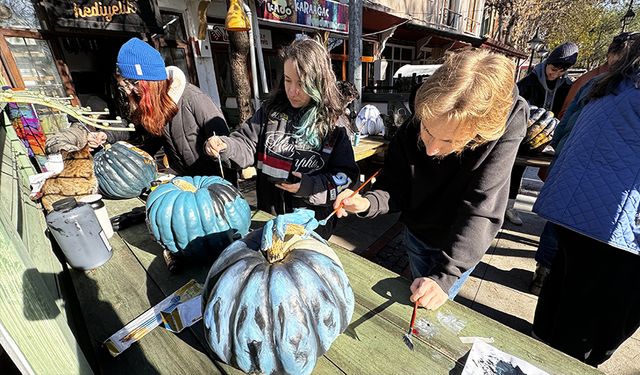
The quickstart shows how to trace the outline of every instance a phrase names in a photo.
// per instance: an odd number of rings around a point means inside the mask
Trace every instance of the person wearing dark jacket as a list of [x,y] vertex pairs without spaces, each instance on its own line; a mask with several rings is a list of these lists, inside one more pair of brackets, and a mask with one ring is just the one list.
[[[220,157],[224,163],[238,169],[255,165],[258,171],[256,186],[258,208],[275,215],[290,213],[296,208],[306,207],[315,211],[315,219],[322,220],[332,212],[332,203],[340,192],[353,184],[360,175],[349,138],[345,128],[337,125],[343,109],[328,55],[323,45],[312,39],[296,40],[283,49],[284,76],[278,87],[253,117],[229,136],[213,136],[206,142],[206,152],[216,158]],[[328,239],[336,223],[335,216],[328,224],[318,228],[317,233]]]
[[[185,74],[178,68],[172,66],[166,67],[160,53],[148,44],[137,38],[132,38],[122,46],[118,54],[117,63],[119,88],[128,98],[133,122],[140,125],[144,140],[141,148],[153,156],[162,146],[168,159],[170,168],[178,175],[194,176],[221,175],[219,167],[204,151],[205,141],[214,134],[226,135],[230,132],[222,113],[209,97],[198,88],[187,82]],[[90,134],[90,146],[94,148],[105,142],[113,143],[119,140],[128,140],[132,134],[125,132],[96,132]],[[223,175],[234,184],[236,172],[229,170]]]
[[586,96],[588,100],[582,109],[555,162],[533,208],[536,213],[554,224],[558,235],[558,252],[554,258],[550,273],[542,287],[535,312],[532,335],[551,346],[592,366],[597,366],[609,359],[620,345],[640,328],[640,198],[640,42],[640,38],[635,38],[627,53],[611,67],[609,72],[595,82]]
[[528,115],[528,104],[519,96],[513,78],[516,66],[508,58],[482,50],[472,50],[450,55],[442,66],[422,84],[416,95],[415,104],[415,118],[402,125],[389,145],[382,173],[370,192],[347,199],[352,190],[341,192],[333,207],[345,204],[338,212],[339,217],[353,212],[368,218],[390,212],[401,211],[400,221],[406,226],[404,245],[407,249],[410,265],[414,280],[411,286],[411,301],[430,309],[438,308],[449,298],[455,297],[463,283],[489,247],[502,224],[507,201],[510,172],[520,143],[524,137]]
[[[521,96],[530,104],[557,114],[561,111],[564,101],[569,92],[572,82],[566,75],[567,70],[576,63],[578,54],[578,46],[571,42],[567,42],[555,48],[543,62],[537,65],[530,74],[517,83],[518,87]],[[515,166],[512,171],[508,205],[505,215],[510,222],[516,225],[522,225],[522,220],[514,208],[515,200],[519,191],[522,177],[526,166]]]

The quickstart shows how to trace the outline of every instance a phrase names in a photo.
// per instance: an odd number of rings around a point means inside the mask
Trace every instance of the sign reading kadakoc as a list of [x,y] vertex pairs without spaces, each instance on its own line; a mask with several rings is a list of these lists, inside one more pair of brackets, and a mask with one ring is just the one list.
[[348,4],[330,0],[256,0],[256,11],[259,18],[273,22],[284,23],[308,27],[340,33],[348,33]]
[[54,27],[90,29],[111,30],[133,32],[160,32],[160,15],[158,6],[155,0],[42,0],[41,3]]

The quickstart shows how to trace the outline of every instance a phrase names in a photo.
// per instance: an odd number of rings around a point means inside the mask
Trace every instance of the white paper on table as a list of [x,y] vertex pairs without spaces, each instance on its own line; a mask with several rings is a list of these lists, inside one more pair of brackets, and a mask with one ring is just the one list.
[[480,340],[476,340],[472,347],[461,375],[476,375],[480,374],[485,375],[549,375],[547,372],[543,371],[523,360],[507,353],[503,352]]

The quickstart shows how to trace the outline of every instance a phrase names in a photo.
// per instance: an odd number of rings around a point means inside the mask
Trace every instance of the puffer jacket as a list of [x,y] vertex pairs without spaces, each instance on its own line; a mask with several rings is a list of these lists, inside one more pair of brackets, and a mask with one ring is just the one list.
[[[204,152],[204,145],[207,139],[213,135],[228,135],[230,132],[223,115],[219,108],[214,104],[210,97],[195,86],[187,82],[184,74],[179,68],[170,66],[166,68],[168,74],[172,79],[172,84],[169,90],[169,94],[173,101],[177,104],[178,112],[164,127],[162,137],[152,137],[147,134],[143,135],[144,140],[141,148],[153,155],[162,147],[168,159],[170,168],[178,175],[191,176],[221,175],[218,164]],[[108,142],[114,142],[130,135],[123,132],[109,135]],[[224,175],[235,182],[235,171],[227,170]],[[147,133],[142,129],[138,129],[142,133]]]
[[534,206],[534,211],[544,218],[573,231],[618,248],[640,255],[640,91],[630,79],[621,83],[613,94],[590,101],[582,110],[573,129],[567,139]]

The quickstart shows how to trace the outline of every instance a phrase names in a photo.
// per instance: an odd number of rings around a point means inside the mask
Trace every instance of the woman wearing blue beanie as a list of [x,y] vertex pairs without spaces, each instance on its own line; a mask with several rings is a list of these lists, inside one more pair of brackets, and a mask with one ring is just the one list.
[[[170,168],[178,175],[222,175],[218,164],[213,162],[204,152],[205,141],[214,134],[229,135],[229,129],[222,113],[209,97],[198,88],[187,82],[185,75],[179,68],[173,66],[165,67],[163,59],[159,52],[147,43],[137,38],[132,38],[121,47],[117,59],[117,78],[119,89],[125,94],[129,104],[130,120],[144,130],[144,144],[141,148],[153,155],[163,146]],[[95,147],[107,141],[112,143],[118,140],[124,140],[131,135],[124,132],[97,132],[90,135],[90,146]],[[236,174],[230,171],[224,175],[234,183]]]

